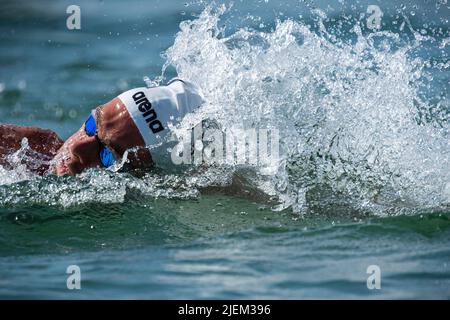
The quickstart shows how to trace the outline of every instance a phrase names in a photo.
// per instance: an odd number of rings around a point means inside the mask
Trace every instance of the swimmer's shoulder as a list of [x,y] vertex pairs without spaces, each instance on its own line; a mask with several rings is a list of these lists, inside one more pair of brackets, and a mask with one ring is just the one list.
[[40,153],[52,155],[56,153],[62,145],[64,141],[52,130],[35,127],[22,126],[10,124],[0,124],[0,145],[2,148],[3,152],[7,152],[17,150],[20,146],[23,138],[27,138],[29,146]]

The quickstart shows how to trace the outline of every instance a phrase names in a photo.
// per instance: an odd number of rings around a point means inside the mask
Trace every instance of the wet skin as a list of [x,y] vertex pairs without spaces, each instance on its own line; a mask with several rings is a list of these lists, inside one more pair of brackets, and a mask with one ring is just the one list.
[[49,171],[49,160],[53,158],[64,143],[64,141],[57,136],[57,134],[50,130],[33,127],[28,127],[13,125],[0,125],[0,165],[8,168],[13,165],[7,160],[7,156],[12,154],[21,148],[21,145],[23,138],[27,138],[30,151],[26,152],[27,157],[23,157],[21,164],[24,164],[30,170],[42,175]]
[[84,125],[64,143],[53,131],[32,127],[25,127],[10,125],[0,125],[0,165],[7,165],[6,156],[20,149],[22,139],[26,137],[29,141],[30,150],[54,159],[50,163],[44,164],[37,170],[31,165],[26,165],[29,169],[39,174],[54,173],[58,175],[75,175],[90,167],[102,167],[99,155],[100,149],[99,140],[112,151],[119,162],[128,149],[129,168],[146,168],[154,165],[149,151],[144,148],[145,144],[138,130],[123,104],[120,104],[120,99],[116,98],[94,110],[98,134],[98,140],[95,136],[89,137],[85,132]]

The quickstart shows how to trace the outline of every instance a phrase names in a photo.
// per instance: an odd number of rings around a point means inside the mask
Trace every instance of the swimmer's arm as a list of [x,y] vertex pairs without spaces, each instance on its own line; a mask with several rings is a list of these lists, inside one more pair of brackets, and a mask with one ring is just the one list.
[[57,134],[51,130],[34,127],[27,127],[7,124],[3,125],[0,124],[0,164],[4,163],[4,157],[20,149],[22,140],[26,137],[28,139],[29,147],[33,150],[49,156],[54,156],[59,149],[63,145],[63,140],[59,138]]

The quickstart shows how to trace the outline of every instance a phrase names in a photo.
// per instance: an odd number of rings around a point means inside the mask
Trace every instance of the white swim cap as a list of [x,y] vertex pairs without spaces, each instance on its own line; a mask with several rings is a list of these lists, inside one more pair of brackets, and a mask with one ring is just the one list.
[[125,92],[118,96],[127,109],[130,115],[140,132],[145,142],[146,146],[151,147],[163,142],[165,137],[170,133],[169,123],[175,125],[181,121],[187,113],[191,112],[200,106],[205,101],[202,97],[201,90],[194,84],[190,82],[175,78],[171,80],[167,86],[148,88],[143,87],[130,90]]

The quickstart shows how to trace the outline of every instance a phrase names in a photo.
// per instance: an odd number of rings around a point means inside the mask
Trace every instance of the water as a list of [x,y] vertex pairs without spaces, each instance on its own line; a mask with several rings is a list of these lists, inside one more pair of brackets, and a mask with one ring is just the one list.
[[[446,1],[378,2],[383,13],[381,31],[367,29],[368,1],[299,1],[191,2],[79,2],[82,12],[82,30],[70,31],[65,28],[67,1],[31,3],[19,1],[2,1],[0,13],[0,122],[51,128],[65,139],[78,128],[92,109],[131,87],[142,86],[145,75],[155,83],[164,82],[177,74],[200,84],[208,103],[181,126],[187,129],[189,121],[212,117],[224,128],[279,128],[281,161],[271,176],[263,167],[233,166],[182,168],[167,165],[140,176],[93,169],[77,177],[36,177],[19,165],[23,152],[11,156],[15,169],[0,168],[0,298],[423,298],[450,298],[450,244],[449,45],[449,5]],[[82,269],[82,290],[67,290],[65,269],[74,263]],[[368,290],[366,283],[369,265],[380,266],[382,278],[381,290]]]

